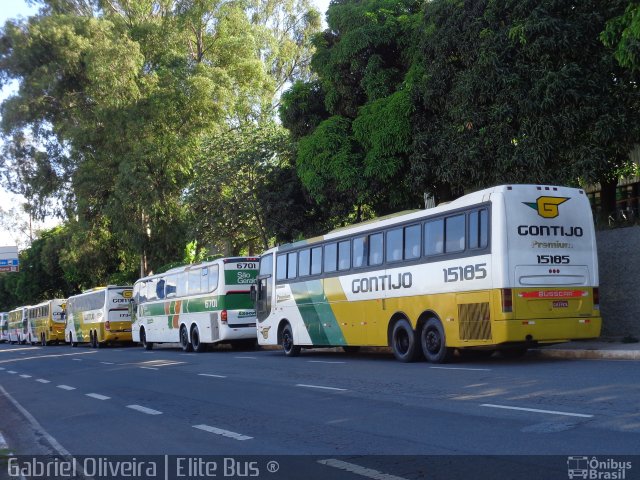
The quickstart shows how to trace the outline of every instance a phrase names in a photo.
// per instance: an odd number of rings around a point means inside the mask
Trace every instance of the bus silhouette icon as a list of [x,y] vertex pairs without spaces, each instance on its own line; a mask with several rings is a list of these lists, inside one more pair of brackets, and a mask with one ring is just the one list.
[[589,469],[589,461],[587,456],[569,456],[567,462],[568,471],[568,475],[569,479],[573,479],[575,477],[580,477],[584,479],[588,479]]

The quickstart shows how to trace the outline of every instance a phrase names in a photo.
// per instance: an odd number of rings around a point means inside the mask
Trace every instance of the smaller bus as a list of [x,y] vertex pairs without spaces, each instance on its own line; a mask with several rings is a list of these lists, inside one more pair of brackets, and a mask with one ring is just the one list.
[[7,342],[9,341],[8,324],[8,312],[0,312],[0,343]]
[[180,343],[183,351],[203,352],[209,344],[230,343],[233,348],[248,348],[256,346],[256,314],[250,295],[250,287],[254,284],[258,271],[258,259],[250,257],[227,258],[175,268],[163,273],[139,279],[134,285],[133,322],[133,342],[140,342],[146,350],[152,349],[154,343]]
[[27,311],[28,307],[19,307],[9,312],[8,319],[8,326],[9,342],[13,344],[17,343],[21,344],[30,343],[34,343],[35,339],[33,333],[32,326],[28,320]]
[[32,325],[34,337],[43,347],[52,343],[58,344],[65,341],[65,313],[66,299],[54,299],[46,301],[34,306],[28,307],[27,312],[29,323]]
[[66,308],[66,317],[65,338],[74,348],[80,343],[89,343],[91,347],[96,348],[116,342],[131,342],[131,319],[129,311],[129,306],[132,296],[132,286],[107,286],[105,287],[98,287],[70,297],[67,301]]

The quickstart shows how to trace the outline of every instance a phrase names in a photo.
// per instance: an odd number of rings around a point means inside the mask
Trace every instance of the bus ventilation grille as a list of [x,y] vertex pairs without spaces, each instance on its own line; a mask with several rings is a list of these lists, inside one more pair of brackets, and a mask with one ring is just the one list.
[[458,306],[459,322],[459,335],[461,340],[491,340],[492,336],[491,331],[490,312],[489,303],[471,303],[469,304],[461,304]]

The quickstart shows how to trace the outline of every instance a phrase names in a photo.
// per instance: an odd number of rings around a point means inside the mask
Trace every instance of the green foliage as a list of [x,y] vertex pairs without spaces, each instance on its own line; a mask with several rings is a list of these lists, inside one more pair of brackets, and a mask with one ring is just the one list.
[[640,3],[633,1],[628,3],[624,13],[609,20],[601,36],[602,41],[609,47],[614,48],[616,58],[622,66],[635,70],[640,69]]

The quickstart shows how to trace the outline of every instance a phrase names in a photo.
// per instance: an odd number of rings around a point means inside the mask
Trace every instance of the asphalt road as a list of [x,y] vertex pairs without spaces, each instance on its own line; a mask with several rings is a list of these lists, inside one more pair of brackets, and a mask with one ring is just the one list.
[[[306,478],[376,478],[383,480],[422,478],[466,478],[474,470],[503,478],[540,478],[545,469],[566,479],[567,456],[595,456],[602,458],[637,455],[640,450],[640,387],[637,361],[558,360],[529,357],[519,360],[491,359],[438,366],[425,363],[401,364],[387,354],[304,351],[299,358],[285,358],[281,351],[265,350],[241,352],[221,349],[201,354],[183,353],[177,348],[164,346],[149,352],[137,347],[99,349],[0,345],[0,385],[9,396],[0,391],[0,431],[17,454],[53,454],[63,452],[74,456],[143,455],[209,455],[257,460],[266,478]],[[277,459],[282,466],[277,474],[264,473],[268,459]],[[640,458],[636,467],[625,475],[640,473]],[[36,423],[23,417],[25,409]]]

